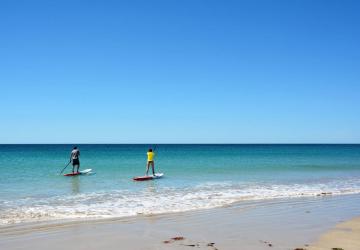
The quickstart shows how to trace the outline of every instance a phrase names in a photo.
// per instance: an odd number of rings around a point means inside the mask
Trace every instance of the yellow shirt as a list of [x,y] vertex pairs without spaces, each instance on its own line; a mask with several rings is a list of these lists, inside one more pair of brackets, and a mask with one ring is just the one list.
[[154,161],[153,160],[155,153],[153,152],[147,152],[147,155],[148,159],[146,160],[150,161]]

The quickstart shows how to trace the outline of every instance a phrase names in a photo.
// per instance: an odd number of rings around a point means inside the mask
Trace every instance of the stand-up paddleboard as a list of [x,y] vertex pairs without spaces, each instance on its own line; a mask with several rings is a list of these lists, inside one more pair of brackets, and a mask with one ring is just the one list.
[[92,170],[93,169],[86,169],[78,172],[65,174],[63,175],[65,176],[73,176],[85,174],[90,174]]
[[157,173],[154,175],[142,176],[138,177],[134,177],[133,180],[136,181],[145,181],[149,180],[158,179],[162,177],[163,177],[164,174],[162,173]]

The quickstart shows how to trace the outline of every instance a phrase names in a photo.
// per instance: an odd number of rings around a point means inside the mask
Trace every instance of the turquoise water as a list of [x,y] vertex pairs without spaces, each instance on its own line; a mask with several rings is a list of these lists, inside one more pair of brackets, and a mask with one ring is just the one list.
[[[94,174],[85,176],[65,177],[58,174],[68,161],[72,145],[0,145],[0,225],[7,225],[16,223],[64,219],[107,218],[147,214],[184,211],[217,207],[245,200],[255,200],[315,196],[324,192],[339,195],[360,193],[360,145],[156,145],[156,171],[165,173],[165,177],[159,180],[144,182],[133,182],[132,177],[145,174],[146,154],[149,145],[78,145],[81,152],[81,169],[92,168]],[[70,165],[65,172],[71,171]]]

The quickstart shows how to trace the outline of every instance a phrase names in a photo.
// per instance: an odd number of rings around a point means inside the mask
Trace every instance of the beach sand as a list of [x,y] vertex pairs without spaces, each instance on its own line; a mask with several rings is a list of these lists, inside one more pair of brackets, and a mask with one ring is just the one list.
[[[147,250],[186,249],[230,250],[249,249],[259,250],[266,249],[290,249],[301,248],[305,249],[335,225],[360,215],[360,210],[356,204],[360,204],[360,195],[350,196],[305,198],[254,202],[241,202],[228,207],[182,213],[178,213],[149,216],[140,216],[119,219],[75,222],[56,222],[43,224],[19,225],[0,228],[0,249],[12,250],[17,249],[55,250],[60,249],[74,250],[85,249],[89,250],[96,249],[124,249]],[[324,235],[311,249],[330,249],[329,247],[342,247],[346,250],[359,248],[348,248],[349,244],[354,241],[358,245],[359,227],[359,219],[341,224],[328,234]],[[340,240],[341,242],[331,241],[329,240]]]
[[352,250],[360,250],[360,217],[353,219],[339,224],[334,228],[328,232],[322,235],[317,242],[310,247],[309,250],[321,250],[339,248],[337,249]]

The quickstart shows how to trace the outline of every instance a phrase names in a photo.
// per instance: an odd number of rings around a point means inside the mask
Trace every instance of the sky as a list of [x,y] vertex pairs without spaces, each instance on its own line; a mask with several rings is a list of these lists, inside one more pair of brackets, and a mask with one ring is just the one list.
[[347,0],[239,1],[190,0],[138,1],[49,1],[17,1],[0,0],[0,143],[360,143],[360,2]]

